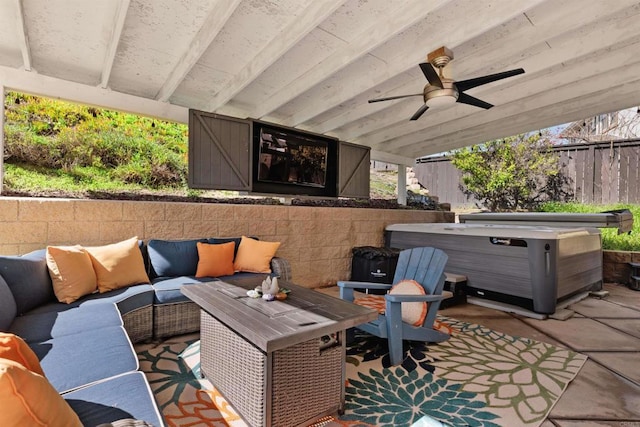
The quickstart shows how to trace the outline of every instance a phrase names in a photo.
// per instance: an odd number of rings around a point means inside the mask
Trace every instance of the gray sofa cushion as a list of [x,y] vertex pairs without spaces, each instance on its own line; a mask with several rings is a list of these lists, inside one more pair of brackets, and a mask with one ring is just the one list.
[[130,418],[138,420],[143,420],[157,427],[165,425],[152,393],[144,376],[141,372],[132,372],[62,395],[79,417],[84,426],[97,426],[103,423],[110,423],[118,420]]
[[15,300],[18,314],[22,314],[34,308],[55,300],[52,283],[49,274],[46,262],[46,250],[43,249],[20,256],[0,256],[0,273],[10,288]]
[[93,294],[87,297],[86,301],[80,305],[92,305],[109,301],[116,304],[121,315],[125,315],[130,312],[140,308],[152,305],[154,297],[153,287],[149,284],[130,286],[125,289],[119,289],[102,294]]
[[190,300],[180,292],[180,288],[184,285],[197,284],[221,280],[234,279],[241,279],[249,277],[260,277],[265,278],[267,274],[262,274],[242,272],[243,273],[236,273],[231,276],[223,276],[215,278],[211,277],[196,278],[193,276],[186,276],[169,278],[165,277],[161,278],[157,278],[152,281],[152,285],[155,291],[154,304],[164,304],[188,301]]
[[115,304],[109,303],[90,306],[82,306],[62,311],[28,314],[16,317],[8,331],[21,337],[28,342],[41,342],[49,339],[91,330],[100,335],[100,329],[105,327],[122,325],[122,319]]
[[0,331],[7,331],[17,314],[17,308],[15,300],[11,291],[4,278],[0,275]]
[[152,277],[159,277],[163,276],[168,277],[191,276],[195,275],[199,258],[196,243],[201,242],[206,243],[207,239],[180,240],[163,240],[151,239],[147,245],[147,249]]
[[217,278],[208,277],[200,278],[196,278],[192,276],[182,276],[180,277],[165,277],[157,278],[152,281],[152,285],[154,289],[154,304],[164,304],[188,301],[190,300],[180,292],[181,285],[198,284],[216,281],[219,279]]
[[104,327],[97,331],[91,331],[57,337],[43,342],[29,344],[39,359],[44,372],[47,378],[56,390],[61,393],[98,381],[139,369],[138,360],[131,343],[123,327],[119,326]]
[[114,290],[104,293],[94,293],[86,296],[70,304],[66,304],[57,302],[46,304],[30,311],[28,314],[32,314],[67,311],[80,306],[89,306],[101,304],[111,305],[112,303],[116,303],[119,311],[123,315],[136,309],[153,304],[153,289],[150,284],[142,284]]

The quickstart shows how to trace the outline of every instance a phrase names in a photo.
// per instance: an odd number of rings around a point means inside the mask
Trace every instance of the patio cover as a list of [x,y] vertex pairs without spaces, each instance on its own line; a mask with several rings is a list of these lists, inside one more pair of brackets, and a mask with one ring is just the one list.
[[[640,5],[634,0],[598,1],[570,0],[264,0],[3,0],[0,4],[0,90],[15,90],[187,123],[187,110],[191,108],[243,118],[251,117],[324,134],[372,147],[372,159],[411,165],[415,158],[640,104]],[[455,58],[444,72],[458,81],[520,67],[527,73],[469,90],[468,94],[496,105],[490,111],[459,103],[441,110],[431,109],[418,121],[407,120],[423,102],[420,97],[370,104],[367,99],[398,94],[421,93],[426,82],[418,66],[428,53],[444,45],[453,50]]]

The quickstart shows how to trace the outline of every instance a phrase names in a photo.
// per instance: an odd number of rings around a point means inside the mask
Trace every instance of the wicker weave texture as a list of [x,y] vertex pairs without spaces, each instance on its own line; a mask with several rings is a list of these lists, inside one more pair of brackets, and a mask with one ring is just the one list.
[[271,261],[271,268],[274,274],[278,276],[281,279],[287,281],[292,281],[292,273],[290,264],[287,259],[283,258],[275,257]]
[[[267,356],[203,310],[201,321],[201,369],[206,376],[245,420],[249,425],[282,427],[306,425],[324,415],[339,410],[342,405],[342,390],[343,384],[342,369],[344,362],[344,350],[341,345],[320,351],[320,339],[310,340],[273,353],[271,370],[267,365]],[[267,375],[271,375],[271,395],[267,396]],[[266,405],[271,404],[271,420],[266,420]]]
[[272,426],[296,426],[317,420],[320,416],[337,411],[341,406],[341,395],[343,385],[342,368],[344,361],[344,352],[341,346],[332,347],[322,351],[319,350],[320,339],[314,339],[285,349],[274,352],[272,373],[273,377],[272,396]]
[[261,352],[207,313],[202,310],[201,325],[201,369],[204,374],[225,397],[239,414],[252,426],[264,426],[265,397],[266,355]]
[[153,326],[153,309],[151,305],[148,305],[126,313],[122,316],[124,327],[131,341],[135,343],[143,341],[152,338]]
[[155,339],[200,331],[200,307],[191,301],[177,303],[154,305],[153,335]]

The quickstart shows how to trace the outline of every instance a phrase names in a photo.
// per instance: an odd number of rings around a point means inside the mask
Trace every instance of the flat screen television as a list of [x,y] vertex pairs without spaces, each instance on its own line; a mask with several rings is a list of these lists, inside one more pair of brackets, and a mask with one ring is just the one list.
[[254,121],[253,126],[254,151],[253,178],[253,192],[333,197],[337,195],[336,185],[337,157],[337,140],[332,138],[262,122]]

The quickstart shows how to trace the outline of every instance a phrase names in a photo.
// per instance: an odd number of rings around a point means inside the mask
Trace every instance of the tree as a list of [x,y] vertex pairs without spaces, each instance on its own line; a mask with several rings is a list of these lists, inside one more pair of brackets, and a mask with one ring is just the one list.
[[569,185],[569,177],[562,173],[559,158],[551,149],[551,143],[544,135],[537,133],[528,135],[523,134],[461,149],[453,154],[451,163],[463,173],[460,188],[468,198],[472,197],[479,201],[477,205],[493,211],[501,211],[530,210],[547,201],[570,201],[573,197]]
[[572,143],[608,141],[631,139],[637,139],[640,135],[640,107],[635,107],[618,111],[602,114],[574,122],[569,124],[558,136]]

